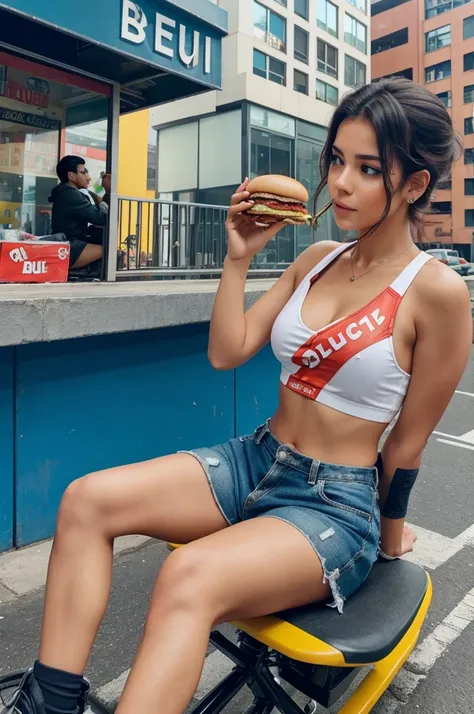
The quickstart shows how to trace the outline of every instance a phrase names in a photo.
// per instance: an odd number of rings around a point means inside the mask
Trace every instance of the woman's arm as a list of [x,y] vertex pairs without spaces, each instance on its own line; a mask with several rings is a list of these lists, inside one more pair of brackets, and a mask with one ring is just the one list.
[[[398,420],[382,448],[383,472],[379,487],[380,504],[383,511],[393,477],[397,469],[416,469],[420,467],[422,454],[429,437],[441,418],[451,399],[467,365],[472,345],[472,318],[469,294],[465,283],[454,271],[441,265],[433,265],[426,272],[426,279],[420,286],[419,309],[415,319],[416,331],[416,341],[413,358],[412,375],[408,392]],[[403,555],[404,518],[386,518],[382,516],[381,550],[391,556]]]
[[248,200],[249,195],[246,191],[247,179],[232,198],[228,218],[226,222],[228,241],[228,251],[215,301],[211,320],[208,353],[211,364],[217,369],[232,369],[246,362],[268,342],[275,319],[293,293],[299,273],[306,272],[338,244],[328,241],[322,241],[309,248],[293,262],[271,288],[246,312],[244,308],[245,285],[248,269],[252,259],[281,228],[283,224],[274,224],[265,229],[257,226],[242,214],[251,204]]

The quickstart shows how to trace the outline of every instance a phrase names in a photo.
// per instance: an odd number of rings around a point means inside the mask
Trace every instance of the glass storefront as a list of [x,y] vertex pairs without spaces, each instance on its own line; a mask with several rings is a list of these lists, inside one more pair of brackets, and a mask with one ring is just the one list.
[[51,227],[51,205],[48,200],[52,189],[57,183],[56,164],[64,154],[73,154],[82,156],[90,173],[92,190],[101,192],[101,175],[107,168],[107,144],[111,90],[110,86],[4,52],[0,52],[0,232],[15,228],[37,236],[49,235]]
[[[313,210],[312,201],[319,182],[319,159],[327,134],[326,127],[297,120],[292,117],[254,105],[244,104],[241,108],[159,130],[157,144],[157,196],[163,200],[188,201],[223,206],[228,204],[243,175],[247,174],[251,177],[272,173],[295,177],[307,188],[310,198],[309,211]],[[289,264],[306,248],[316,240],[328,239],[339,240],[343,239],[330,211],[321,218],[317,233],[308,226],[286,226],[258,255],[255,262],[258,267],[281,268]],[[320,209],[328,199],[324,191],[317,204]],[[205,127],[209,122],[209,132]]]
[[[250,177],[270,173],[278,173],[295,177],[307,188],[310,199],[308,209],[312,212],[313,208],[312,201],[320,181],[319,162],[320,156],[326,137],[327,131],[325,127],[295,120],[291,117],[254,106],[248,108],[250,145]],[[271,241],[257,257],[257,264],[280,267],[290,263],[304,250],[316,240],[326,239],[339,240],[341,237],[331,214],[327,213],[321,219],[317,233],[309,226],[288,226],[279,233],[275,240]],[[318,209],[328,200],[324,191],[318,203]]]

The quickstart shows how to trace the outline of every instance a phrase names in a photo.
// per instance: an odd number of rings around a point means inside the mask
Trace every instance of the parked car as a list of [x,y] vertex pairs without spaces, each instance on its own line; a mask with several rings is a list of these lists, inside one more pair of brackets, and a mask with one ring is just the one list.
[[426,251],[427,253],[432,255],[442,262],[455,270],[459,275],[466,276],[470,274],[470,266],[464,258],[460,257],[457,250],[438,248],[436,249],[431,249]]

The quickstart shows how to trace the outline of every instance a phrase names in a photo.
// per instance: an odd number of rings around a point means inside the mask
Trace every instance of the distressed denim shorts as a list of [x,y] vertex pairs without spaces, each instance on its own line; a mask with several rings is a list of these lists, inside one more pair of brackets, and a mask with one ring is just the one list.
[[280,443],[270,430],[268,421],[251,435],[233,439],[222,445],[183,452],[192,455],[201,463],[220,511],[229,525],[257,517],[274,517],[293,525],[306,537],[319,557],[324,573],[324,580],[329,582],[334,600],[330,605],[342,613],[344,601],[363,584],[377,558],[380,532],[380,516],[378,502],[378,475],[376,467],[354,467],[322,462],[303,455],[291,447]]

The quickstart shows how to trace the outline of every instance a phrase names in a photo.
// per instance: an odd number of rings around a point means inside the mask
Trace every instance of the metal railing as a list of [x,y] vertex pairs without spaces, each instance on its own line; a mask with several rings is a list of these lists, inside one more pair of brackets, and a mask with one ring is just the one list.
[[[162,278],[171,277],[215,277],[220,274],[226,253],[225,221],[228,207],[214,205],[119,196],[117,274],[121,277],[135,277],[148,275]],[[279,275],[289,263],[278,255],[279,251],[273,247],[274,256],[268,255],[269,261],[261,256],[254,262],[249,272],[255,276]]]

